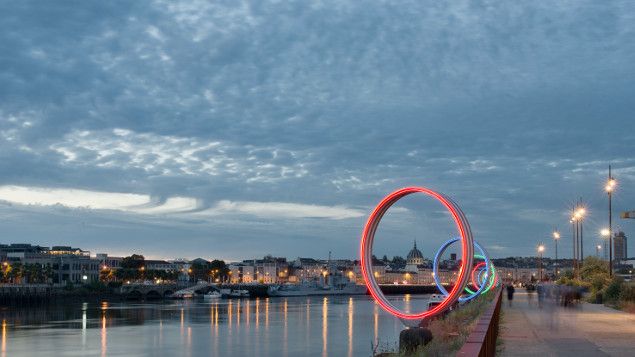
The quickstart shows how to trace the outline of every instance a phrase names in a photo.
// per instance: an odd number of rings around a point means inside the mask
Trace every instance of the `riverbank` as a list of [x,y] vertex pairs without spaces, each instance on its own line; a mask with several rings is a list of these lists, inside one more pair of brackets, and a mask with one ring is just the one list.
[[488,308],[493,300],[497,291],[490,291],[474,299],[469,303],[461,307],[450,312],[442,318],[434,319],[428,323],[427,327],[432,333],[433,338],[431,342],[426,345],[421,347],[415,352],[411,354],[405,354],[395,351],[377,351],[375,357],[428,356],[445,356],[452,355],[459,351],[474,328],[479,316]]

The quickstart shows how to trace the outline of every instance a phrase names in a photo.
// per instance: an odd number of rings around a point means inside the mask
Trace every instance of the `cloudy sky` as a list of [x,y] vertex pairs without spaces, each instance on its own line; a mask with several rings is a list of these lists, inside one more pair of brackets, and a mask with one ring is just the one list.
[[[593,254],[599,231],[607,222],[607,201],[603,188],[609,162],[620,184],[613,200],[616,211],[635,208],[635,3],[628,1],[451,1],[170,1],[135,1],[1,2],[0,9],[0,243],[23,242],[47,245],[64,244],[117,255],[137,252],[156,258],[189,257],[240,259],[271,254],[284,256],[357,257],[360,231],[371,209],[384,195],[401,186],[424,185],[449,194],[464,208],[477,238],[494,256],[527,255],[556,228],[563,231],[562,253],[571,251],[567,210],[581,196],[591,213],[585,225],[587,254]],[[427,257],[454,231],[445,212],[423,197],[410,197],[389,213],[379,233],[376,254],[405,255],[414,238]],[[633,237],[635,223],[616,219],[616,225]]]

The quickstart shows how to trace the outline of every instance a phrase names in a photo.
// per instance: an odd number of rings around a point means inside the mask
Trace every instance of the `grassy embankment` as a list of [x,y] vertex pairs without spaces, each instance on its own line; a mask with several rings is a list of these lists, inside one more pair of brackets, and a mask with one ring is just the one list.
[[435,356],[446,356],[455,354],[463,345],[468,336],[473,329],[478,318],[491,303],[496,293],[495,291],[491,291],[474,299],[469,303],[447,314],[445,317],[436,319],[429,322],[428,328],[432,333],[433,338],[431,342],[424,346],[419,348],[415,353],[407,354],[385,350],[376,352],[376,357]]

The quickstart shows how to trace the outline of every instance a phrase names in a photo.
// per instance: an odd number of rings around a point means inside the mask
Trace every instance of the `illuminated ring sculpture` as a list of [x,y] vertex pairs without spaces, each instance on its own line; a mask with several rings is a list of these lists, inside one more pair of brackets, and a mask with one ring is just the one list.
[[[498,276],[494,265],[490,260],[491,275],[489,275],[490,281],[487,287],[481,292],[482,294],[486,293],[494,286],[498,286]],[[481,268],[480,270],[479,268],[479,277],[477,281],[479,281],[481,285],[482,284],[487,280],[484,279],[488,276],[485,272],[485,269]],[[466,286],[465,290],[470,294],[474,294],[475,292],[471,290]],[[475,287],[479,288],[479,286]]]
[[[475,288],[480,289],[480,286],[484,283],[482,282],[481,282],[483,270],[484,267],[486,267],[487,262],[481,262],[474,266],[472,270],[471,275],[471,280],[472,284]],[[468,289],[469,285],[469,283],[467,287],[466,285],[466,290]]]
[[[481,262],[475,265],[471,273],[471,281],[473,286],[478,290],[483,283],[484,283],[483,278],[487,278],[488,276],[486,273],[486,262]],[[469,284],[465,287],[465,291],[472,294],[475,293],[470,289]],[[476,254],[475,256],[476,258],[485,259],[483,256]]]
[[[448,296],[449,294],[445,288],[442,285],[439,279],[439,273],[438,268],[439,264],[439,260],[442,255],[449,246],[457,241],[461,238],[452,238],[444,243],[436,254],[434,258],[433,265],[433,277],[436,285],[443,295]],[[490,261],[485,252],[483,248],[475,241],[473,241],[473,245],[479,250],[481,254],[475,256],[485,260],[486,266],[488,273],[490,269]],[[477,291],[466,296],[462,296],[458,297],[458,302],[465,302],[470,300],[482,293],[484,289],[486,284],[482,284],[480,288]],[[465,262],[462,262],[461,270],[464,270],[466,266]],[[472,263],[471,258],[468,266],[466,267],[471,267]],[[455,290],[456,284],[454,285],[453,291]],[[463,287],[467,287],[464,284]]]
[[[485,262],[481,262],[474,268],[471,275],[472,279],[472,285],[478,290],[482,284],[488,284],[489,286],[482,293],[487,292],[493,283],[493,276],[488,274],[485,268]],[[464,290],[470,293],[474,293],[469,287],[469,283]],[[487,281],[489,277],[489,282]]]
[[[414,322],[439,314],[448,308],[457,301],[469,278],[469,271],[465,268],[472,265],[473,257],[473,239],[470,226],[464,214],[457,204],[448,197],[442,194],[423,187],[406,187],[393,192],[386,196],[375,208],[366,222],[361,239],[361,271],[368,290],[375,300],[384,310],[401,319],[404,324],[414,326]],[[429,310],[417,313],[407,313],[400,310],[388,301],[379,286],[374,276],[372,268],[372,249],[375,233],[382,218],[389,208],[401,198],[414,193],[422,193],[432,197],[444,205],[451,215],[458,229],[462,245],[462,263],[456,283],[452,290],[442,302]]]

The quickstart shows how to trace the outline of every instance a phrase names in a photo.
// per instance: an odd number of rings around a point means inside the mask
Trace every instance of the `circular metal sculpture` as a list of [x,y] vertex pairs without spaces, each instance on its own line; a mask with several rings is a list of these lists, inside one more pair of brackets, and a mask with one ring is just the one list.
[[[475,240],[472,244],[478,249],[481,254],[475,254],[474,257],[485,260],[473,268],[471,272],[472,281],[478,289],[476,292],[471,291],[466,285],[465,288],[469,295],[465,296],[460,296],[458,299],[459,302],[463,302],[468,301],[483,293],[486,288],[487,284],[483,283],[479,284],[475,274],[484,265],[486,273],[486,282],[492,275],[490,272],[492,265],[483,248]],[[433,276],[438,289],[440,290],[442,294],[447,296],[449,295],[447,291],[443,286],[439,278],[439,264],[440,258],[448,247],[452,244],[460,240],[460,238],[452,238],[444,243],[434,257],[433,266]],[[461,268],[464,269],[467,267],[463,264]],[[472,263],[471,261],[468,267],[471,267]],[[488,291],[491,286],[491,283],[487,289]]]
[[[439,314],[456,302],[471,276],[467,268],[472,266],[473,256],[473,239],[469,223],[459,206],[447,196],[429,189],[421,187],[407,187],[393,192],[386,196],[375,208],[369,217],[362,234],[361,241],[361,268],[363,277],[368,290],[375,300],[384,310],[405,321],[410,320],[421,320]],[[462,250],[462,264],[454,287],[443,301],[430,310],[414,313],[407,313],[400,310],[390,303],[382,292],[374,276],[372,268],[372,249],[375,233],[382,218],[388,209],[401,198],[414,193],[423,193],[439,201],[450,213],[459,232]]]
[[[490,261],[490,270],[489,274],[482,264],[478,269],[478,278],[474,279],[474,275],[472,277],[473,282],[476,282],[475,287],[478,289],[480,289],[481,284],[487,283],[487,279],[489,278],[489,282],[487,287],[480,293],[482,294],[487,293],[493,286],[497,286],[498,282],[498,276],[494,264]],[[471,294],[475,294],[476,293],[466,286],[465,291]],[[473,271],[473,275],[474,274],[476,267]]]

